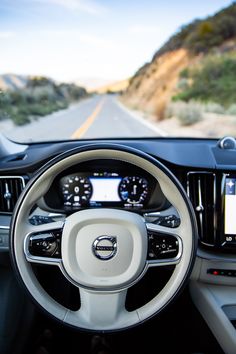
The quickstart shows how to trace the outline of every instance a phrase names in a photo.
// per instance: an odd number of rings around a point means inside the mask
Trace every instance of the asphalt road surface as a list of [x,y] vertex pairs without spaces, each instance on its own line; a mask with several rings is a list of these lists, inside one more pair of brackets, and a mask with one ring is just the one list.
[[120,103],[115,95],[103,95],[88,98],[66,109],[52,114],[46,117],[42,117],[25,126],[20,127],[16,127],[12,125],[1,129],[5,135],[16,141],[22,142],[35,141],[70,139],[102,138],[107,137],[111,138],[118,137],[150,137],[162,135],[162,132],[158,130],[155,126],[131,112]]

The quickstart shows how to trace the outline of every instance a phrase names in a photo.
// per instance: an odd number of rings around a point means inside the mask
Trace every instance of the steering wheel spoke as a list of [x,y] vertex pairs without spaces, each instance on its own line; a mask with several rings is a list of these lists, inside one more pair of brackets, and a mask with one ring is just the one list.
[[151,223],[145,223],[148,231],[148,252],[147,257],[148,265],[152,267],[155,266],[161,266],[174,265],[179,263],[181,259],[183,250],[183,245],[182,240],[178,233],[178,227],[175,230],[165,227]]
[[28,262],[35,263],[51,265],[59,265],[61,262],[61,240],[64,223],[60,221],[46,224],[34,226],[35,225],[27,225],[27,233],[25,237],[24,244],[24,250],[25,256]]
[[101,328],[108,329],[116,328],[119,323],[122,324],[129,321],[134,316],[138,316],[136,312],[128,312],[125,307],[125,305],[127,290],[125,290],[114,292],[109,292],[89,291],[80,287],[80,292],[81,306],[79,310],[75,312],[71,312],[66,316],[74,317],[73,321],[78,321],[83,324],[84,328],[91,328],[97,329]]

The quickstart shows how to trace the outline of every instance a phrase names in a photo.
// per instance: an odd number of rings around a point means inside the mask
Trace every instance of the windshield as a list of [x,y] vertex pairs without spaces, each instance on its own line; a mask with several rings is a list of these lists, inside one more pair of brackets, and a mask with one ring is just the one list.
[[175,136],[176,137],[218,137],[236,134],[236,3],[224,0],[205,1],[169,0],[168,2],[149,0],[142,1],[124,0],[113,2],[106,0],[0,0],[0,133],[18,142],[46,141],[71,139]]

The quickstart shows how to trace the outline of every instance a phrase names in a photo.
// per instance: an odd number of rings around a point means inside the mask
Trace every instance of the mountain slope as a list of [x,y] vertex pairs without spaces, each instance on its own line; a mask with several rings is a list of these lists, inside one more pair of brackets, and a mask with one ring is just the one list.
[[5,90],[12,90],[24,88],[27,84],[28,80],[27,76],[22,75],[10,74],[2,74],[4,75],[0,75],[0,89]]
[[95,91],[100,94],[103,94],[108,92],[113,93],[121,92],[127,89],[127,88],[129,84],[129,80],[127,79],[123,80],[122,80],[110,83],[104,86],[98,87]]
[[125,103],[133,108],[145,111],[154,115],[159,119],[164,118],[165,108],[172,98],[178,91],[178,86],[180,82],[180,73],[185,69],[200,63],[203,58],[210,53],[214,55],[218,56],[225,52],[235,50],[236,46],[236,3],[233,4],[214,15],[203,20],[196,20],[188,25],[184,26],[180,31],[172,36],[155,54],[151,62],[146,64],[141,68],[137,72],[131,80],[128,88],[122,98]]
[[187,50],[183,49],[179,49],[174,51],[166,53],[154,59],[145,69],[140,71],[138,75],[134,76],[123,98],[124,102],[133,107],[139,109],[144,110],[159,117],[162,117],[167,103],[175,92],[180,72],[194,61],[196,59],[191,57]]

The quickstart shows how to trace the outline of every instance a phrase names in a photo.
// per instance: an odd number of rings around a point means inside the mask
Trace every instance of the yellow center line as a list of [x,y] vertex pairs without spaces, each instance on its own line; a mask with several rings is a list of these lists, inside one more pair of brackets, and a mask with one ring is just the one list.
[[105,100],[105,98],[99,102],[92,113],[78,129],[72,134],[71,138],[74,139],[80,139],[87,131],[93,123],[100,112],[104,104]]

